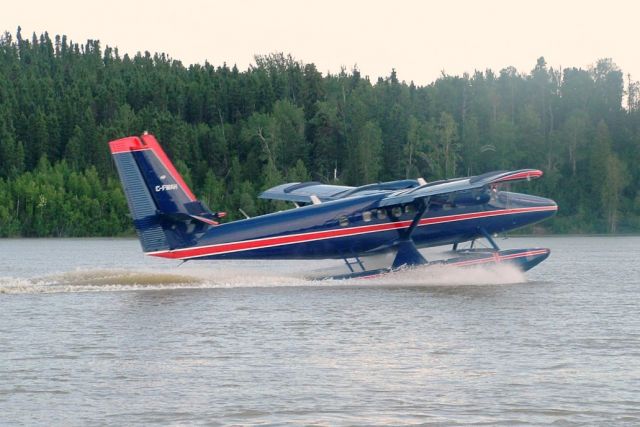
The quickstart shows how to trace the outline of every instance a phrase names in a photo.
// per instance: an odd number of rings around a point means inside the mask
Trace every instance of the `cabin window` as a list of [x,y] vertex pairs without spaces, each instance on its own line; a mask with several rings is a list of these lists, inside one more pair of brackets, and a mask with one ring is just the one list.
[[402,208],[399,206],[397,206],[392,209],[392,214],[395,218],[399,218],[402,214]]
[[364,222],[370,222],[372,218],[372,212],[370,211],[364,211],[362,214],[362,218]]
[[382,209],[378,209],[377,212],[377,218],[380,220],[386,219],[387,215],[386,210]]
[[349,223],[348,218],[346,216],[342,216],[338,217],[339,226],[346,227]]
[[411,214],[415,212],[414,206],[409,204],[410,205],[406,205],[404,209],[405,214]]

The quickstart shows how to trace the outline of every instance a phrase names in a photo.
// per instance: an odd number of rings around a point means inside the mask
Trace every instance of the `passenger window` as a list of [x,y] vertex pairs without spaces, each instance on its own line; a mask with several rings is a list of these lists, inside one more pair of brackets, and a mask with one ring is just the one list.
[[384,209],[378,209],[377,212],[377,218],[380,220],[386,219],[387,215],[386,210]]
[[372,218],[372,214],[371,211],[364,211],[362,215],[363,221],[366,222],[370,222]]
[[409,204],[405,206],[404,211],[406,214],[410,214],[415,212],[414,206]]
[[340,216],[339,218],[338,216],[338,221],[340,225],[340,226],[345,227],[347,226],[349,222],[347,217],[345,216]]
[[402,208],[399,206],[397,206],[392,209],[392,214],[395,218],[399,218],[402,214]]

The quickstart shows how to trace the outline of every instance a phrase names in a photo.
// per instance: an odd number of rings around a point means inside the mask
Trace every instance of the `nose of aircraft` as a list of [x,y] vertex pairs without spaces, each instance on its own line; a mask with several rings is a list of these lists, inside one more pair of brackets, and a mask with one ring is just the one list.
[[542,213],[543,211],[545,214],[544,218],[554,216],[558,209],[558,206],[555,201],[550,199],[536,196],[526,195],[525,203],[530,207],[537,210]]
[[498,193],[497,201],[498,205],[505,209],[512,214],[512,219],[511,228],[517,228],[539,222],[553,216],[557,212],[558,206],[553,200],[537,196],[502,191]]
[[555,215],[558,209],[556,202],[550,199],[526,194],[511,193],[508,198],[510,207],[516,209],[520,209],[531,214],[532,222],[540,221]]

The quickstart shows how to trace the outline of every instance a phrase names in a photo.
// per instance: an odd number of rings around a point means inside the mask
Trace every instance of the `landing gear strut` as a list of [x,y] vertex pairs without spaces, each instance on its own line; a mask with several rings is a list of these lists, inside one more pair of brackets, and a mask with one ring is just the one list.
[[[495,251],[499,251],[501,250],[491,235],[485,228],[479,226],[478,231],[488,242]],[[452,251],[454,252],[458,251],[458,247],[459,243],[457,242],[455,243],[454,243],[452,247]],[[474,244],[475,246],[476,239],[472,239],[470,245],[469,250],[475,249],[474,248]]]

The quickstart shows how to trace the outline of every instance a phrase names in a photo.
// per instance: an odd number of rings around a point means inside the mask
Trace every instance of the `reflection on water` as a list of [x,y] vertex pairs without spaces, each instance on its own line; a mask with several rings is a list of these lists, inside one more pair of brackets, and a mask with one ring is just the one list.
[[640,320],[637,304],[639,238],[545,238],[500,241],[504,247],[551,247],[552,256],[525,276],[508,268],[461,270],[416,269],[371,280],[314,282],[302,279],[309,270],[336,267],[337,263],[192,263],[182,264],[142,257],[134,240],[88,239],[0,240],[0,424],[243,424],[445,424],[638,424],[640,420]]

